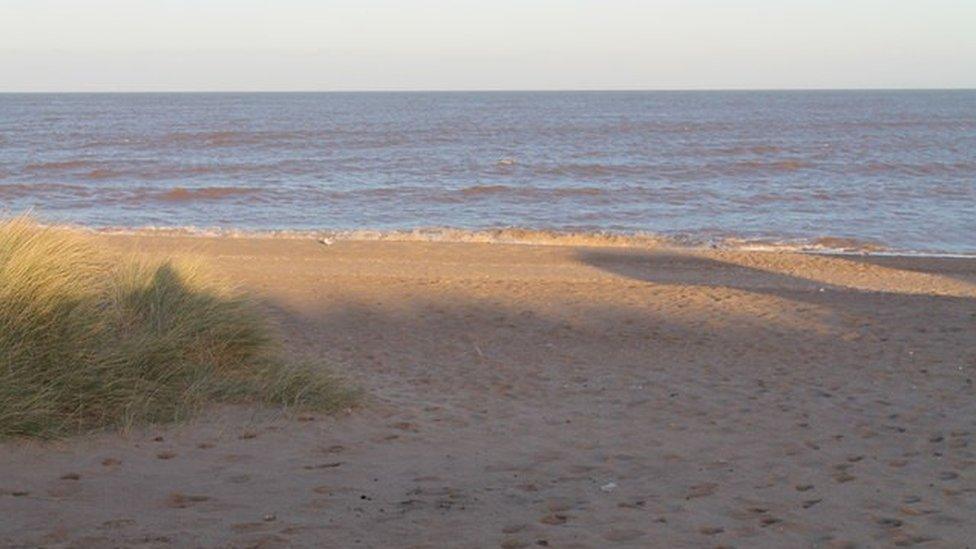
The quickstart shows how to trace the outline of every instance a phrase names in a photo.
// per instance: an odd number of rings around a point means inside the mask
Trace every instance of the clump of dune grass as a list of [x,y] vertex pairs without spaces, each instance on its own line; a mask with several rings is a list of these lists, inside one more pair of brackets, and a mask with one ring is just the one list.
[[283,358],[272,327],[252,301],[207,273],[200,265],[168,259],[153,260],[104,251],[91,238],[71,230],[43,227],[24,217],[0,222],[0,437],[23,436],[49,437],[102,428],[124,428],[134,424],[177,421],[188,417],[208,402],[256,402],[328,411],[349,405],[352,396],[319,364],[290,362]]

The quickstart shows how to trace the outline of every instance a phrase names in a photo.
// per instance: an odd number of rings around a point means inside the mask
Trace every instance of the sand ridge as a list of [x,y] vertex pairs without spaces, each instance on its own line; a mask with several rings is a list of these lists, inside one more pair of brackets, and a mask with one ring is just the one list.
[[976,260],[632,248],[575,247],[433,242],[351,242],[103,235],[104,244],[132,251],[197,254],[261,297],[282,327],[293,352],[327,357],[367,392],[363,407],[335,418],[286,415],[244,408],[216,408],[189,424],[46,443],[7,442],[0,447],[0,544],[64,546],[602,547],[801,546],[824,547],[914,545],[964,547],[976,537],[976,457],[973,447],[976,424]]

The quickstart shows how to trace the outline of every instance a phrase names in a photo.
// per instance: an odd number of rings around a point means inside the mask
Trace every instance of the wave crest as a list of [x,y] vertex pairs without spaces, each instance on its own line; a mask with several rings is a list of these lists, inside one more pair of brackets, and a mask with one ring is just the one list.
[[190,188],[176,187],[160,194],[155,197],[164,201],[183,202],[201,200],[217,200],[232,197],[248,195],[258,193],[259,189],[243,187],[214,187]]

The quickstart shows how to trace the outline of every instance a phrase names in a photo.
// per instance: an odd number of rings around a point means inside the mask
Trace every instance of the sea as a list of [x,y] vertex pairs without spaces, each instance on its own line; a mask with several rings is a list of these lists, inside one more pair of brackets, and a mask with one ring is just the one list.
[[976,254],[976,90],[925,91],[741,91],[210,93],[0,94],[0,216],[28,212],[46,223],[78,225],[99,230],[171,230],[202,233],[447,238],[481,235],[508,239],[590,235],[597,239],[651,238],[683,245],[775,247],[929,254]]

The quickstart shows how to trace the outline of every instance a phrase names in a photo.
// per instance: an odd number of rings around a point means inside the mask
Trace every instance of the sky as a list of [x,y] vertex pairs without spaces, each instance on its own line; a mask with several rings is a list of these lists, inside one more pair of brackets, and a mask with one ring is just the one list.
[[287,0],[0,0],[0,91],[275,91],[416,90],[945,88],[976,88],[976,0]]

